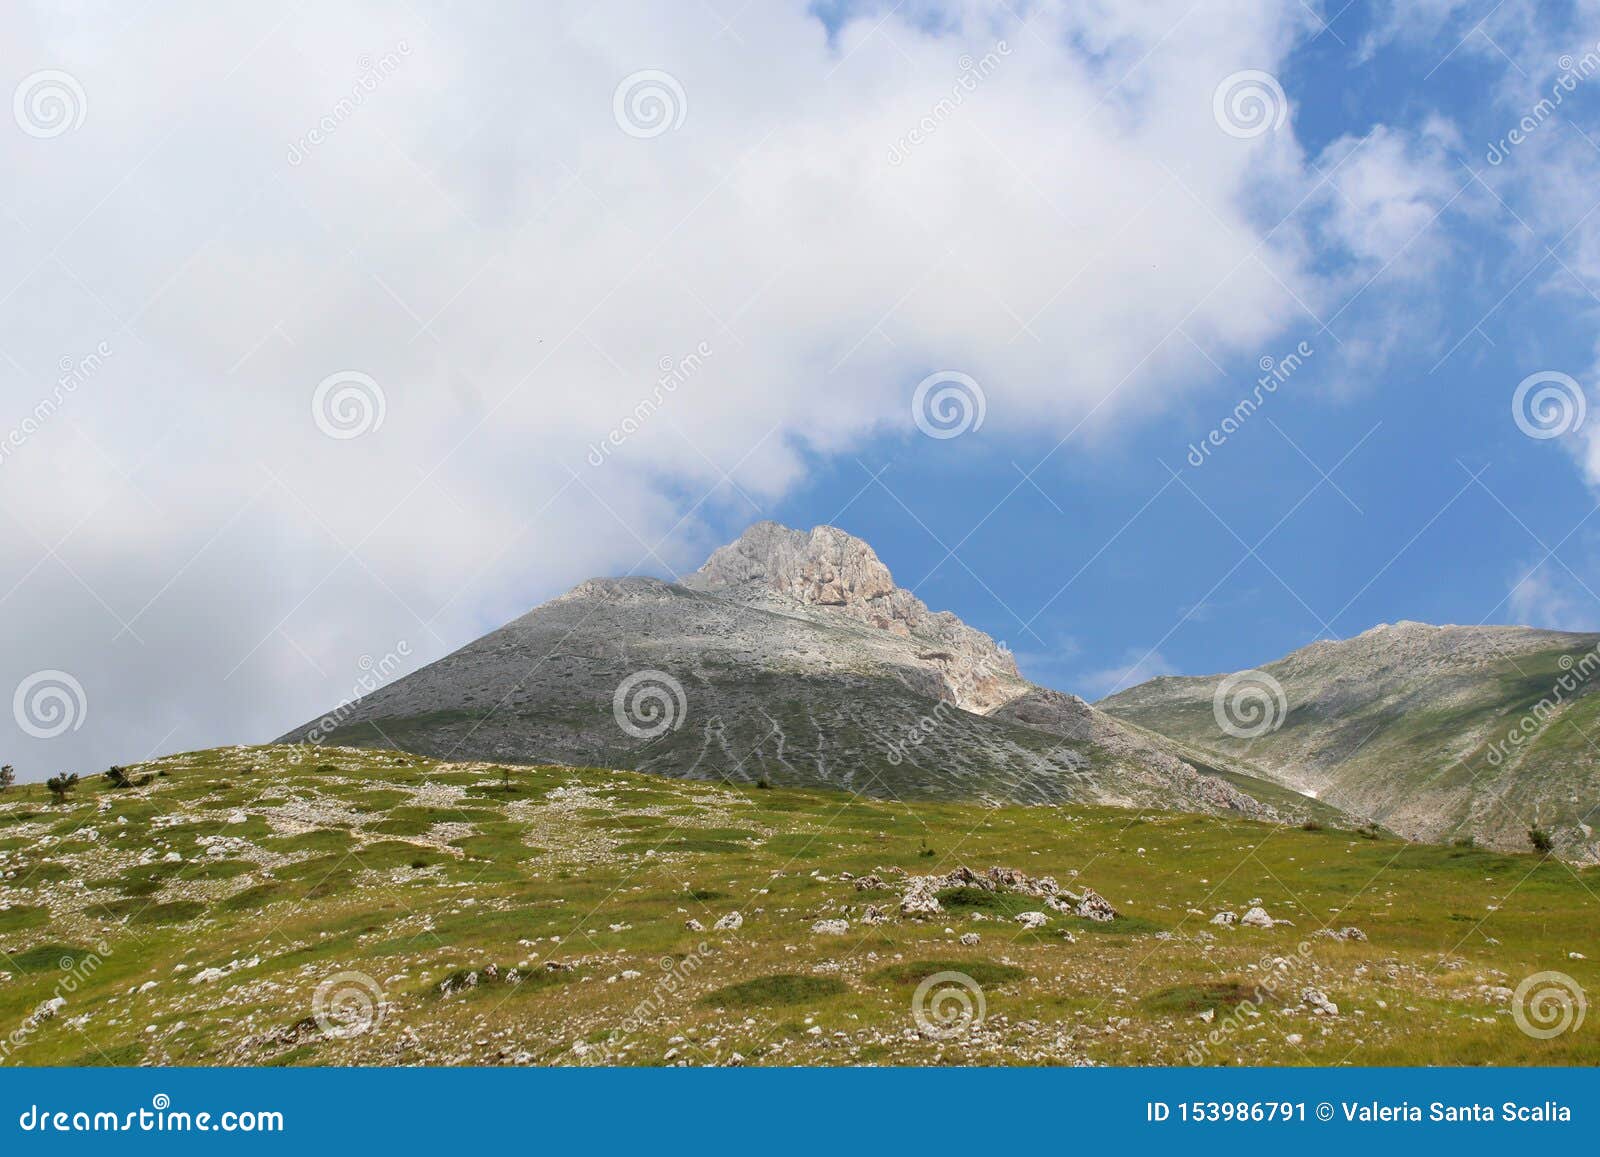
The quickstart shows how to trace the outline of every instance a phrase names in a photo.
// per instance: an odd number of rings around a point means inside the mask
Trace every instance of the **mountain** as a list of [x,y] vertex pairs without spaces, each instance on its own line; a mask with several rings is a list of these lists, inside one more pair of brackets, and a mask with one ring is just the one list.
[[1108,714],[1174,739],[1192,750],[1323,800],[1410,838],[1435,842],[1470,837],[1496,848],[1527,849],[1532,826],[1548,830],[1560,855],[1583,863],[1600,860],[1594,825],[1600,787],[1600,635],[1505,627],[1434,626],[1403,622],[1377,627],[1351,639],[1314,643],[1256,671],[1198,677],[1161,677],[1111,696],[1097,704]]
[[395,748],[441,758],[602,766],[691,778],[841,788],[875,797],[1026,803],[1083,802],[1293,818],[1310,805],[1277,786],[1196,766],[1175,755],[1168,742],[1120,723],[1077,698],[1035,687],[1021,676],[1011,655],[987,636],[901,589],[869,545],[832,526],[802,532],[764,521],[713,553],[702,568],[676,585],[651,578],[592,579],[442,660],[283,736],[284,742]]

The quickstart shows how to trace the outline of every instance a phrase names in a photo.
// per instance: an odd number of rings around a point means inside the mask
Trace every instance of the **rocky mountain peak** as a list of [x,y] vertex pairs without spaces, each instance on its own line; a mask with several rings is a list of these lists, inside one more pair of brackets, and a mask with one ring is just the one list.
[[819,526],[807,532],[764,520],[751,526],[734,542],[717,549],[697,572],[684,581],[685,586],[710,592],[764,592],[786,596],[803,603],[825,606],[857,605],[892,594],[896,588],[889,570],[867,543],[833,526]]
[[989,636],[970,627],[950,612],[933,612],[914,594],[897,586],[889,570],[868,543],[834,526],[818,526],[807,532],[766,520],[750,526],[737,540],[714,551],[702,568],[682,581],[684,587],[739,601],[850,620],[925,644],[918,658],[939,672],[949,697],[962,709],[988,712],[1027,688],[1010,653]]

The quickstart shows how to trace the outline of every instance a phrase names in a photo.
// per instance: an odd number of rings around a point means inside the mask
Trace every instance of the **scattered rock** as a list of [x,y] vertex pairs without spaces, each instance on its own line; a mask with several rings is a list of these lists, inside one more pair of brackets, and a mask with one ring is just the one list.
[[1239,918],[1239,923],[1244,926],[1267,928],[1271,928],[1275,922],[1273,918],[1269,916],[1261,906],[1251,906],[1243,916]]
[[1211,918],[1210,923],[1214,925],[1227,926],[1231,926],[1237,923],[1238,917],[1233,911],[1219,911]]
[[1368,937],[1360,928],[1350,926],[1340,929],[1323,928],[1313,932],[1312,939],[1328,939],[1346,941],[1367,941]]
[[980,940],[979,934],[975,932],[968,932],[960,935],[959,942],[965,946],[975,946],[979,944]]
[[1306,987],[1301,994],[1302,1002],[1311,1008],[1316,1015],[1338,1016],[1338,1005],[1328,998],[1327,994],[1316,988]]
[[1037,911],[1030,911],[1018,914],[1015,920],[1026,929],[1034,929],[1043,927],[1047,924],[1048,918],[1045,913]]
[[742,914],[736,910],[725,915],[716,921],[713,929],[726,931],[737,930],[742,927],[743,921]]
[[812,933],[823,935],[842,935],[848,933],[849,929],[848,921],[841,919],[824,919],[813,924],[811,928]]

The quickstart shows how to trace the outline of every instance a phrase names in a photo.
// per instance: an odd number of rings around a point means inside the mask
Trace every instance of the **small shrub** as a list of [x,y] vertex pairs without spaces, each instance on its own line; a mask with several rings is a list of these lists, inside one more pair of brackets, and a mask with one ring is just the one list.
[[15,783],[15,771],[12,765],[0,766],[0,793],[3,793],[10,789]]
[[1553,835],[1544,829],[1536,826],[1531,828],[1528,833],[1528,838],[1534,850],[1543,855],[1549,855],[1554,849]]
[[46,786],[56,803],[64,803],[69,793],[76,788],[79,781],[78,773],[67,773],[63,772],[46,780]]
[[113,766],[103,773],[104,778],[116,789],[126,789],[145,786],[151,782],[153,777],[148,774],[136,777],[130,774],[127,769],[120,766]]
[[1314,819],[1309,819],[1300,824],[1301,830],[1309,832],[1319,832],[1325,830],[1322,823]]

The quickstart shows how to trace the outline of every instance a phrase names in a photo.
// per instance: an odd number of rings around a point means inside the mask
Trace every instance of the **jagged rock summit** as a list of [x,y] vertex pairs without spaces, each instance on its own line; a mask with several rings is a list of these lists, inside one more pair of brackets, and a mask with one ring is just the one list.
[[291,732],[284,741],[396,748],[437,757],[607,766],[698,778],[839,788],[882,797],[971,799],[1016,803],[1091,802],[1268,817],[1298,814],[1298,800],[1280,788],[1186,761],[1165,740],[1120,723],[1081,700],[1029,684],[1003,646],[948,612],[936,612],[901,587],[868,544],[833,526],[801,531],[762,521],[711,555],[703,567],[677,584],[650,578],[593,579],[422,670]]
[[917,596],[896,585],[890,572],[869,544],[833,526],[818,526],[808,533],[765,520],[752,526],[737,541],[717,549],[697,572],[682,581],[685,587],[772,609],[815,608],[924,644],[917,658],[934,665],[944,677],[948,699],[963,710],[988,713],[1028,689],[1011,654],[988,635],[968,626],[951,612],[931,612]]

